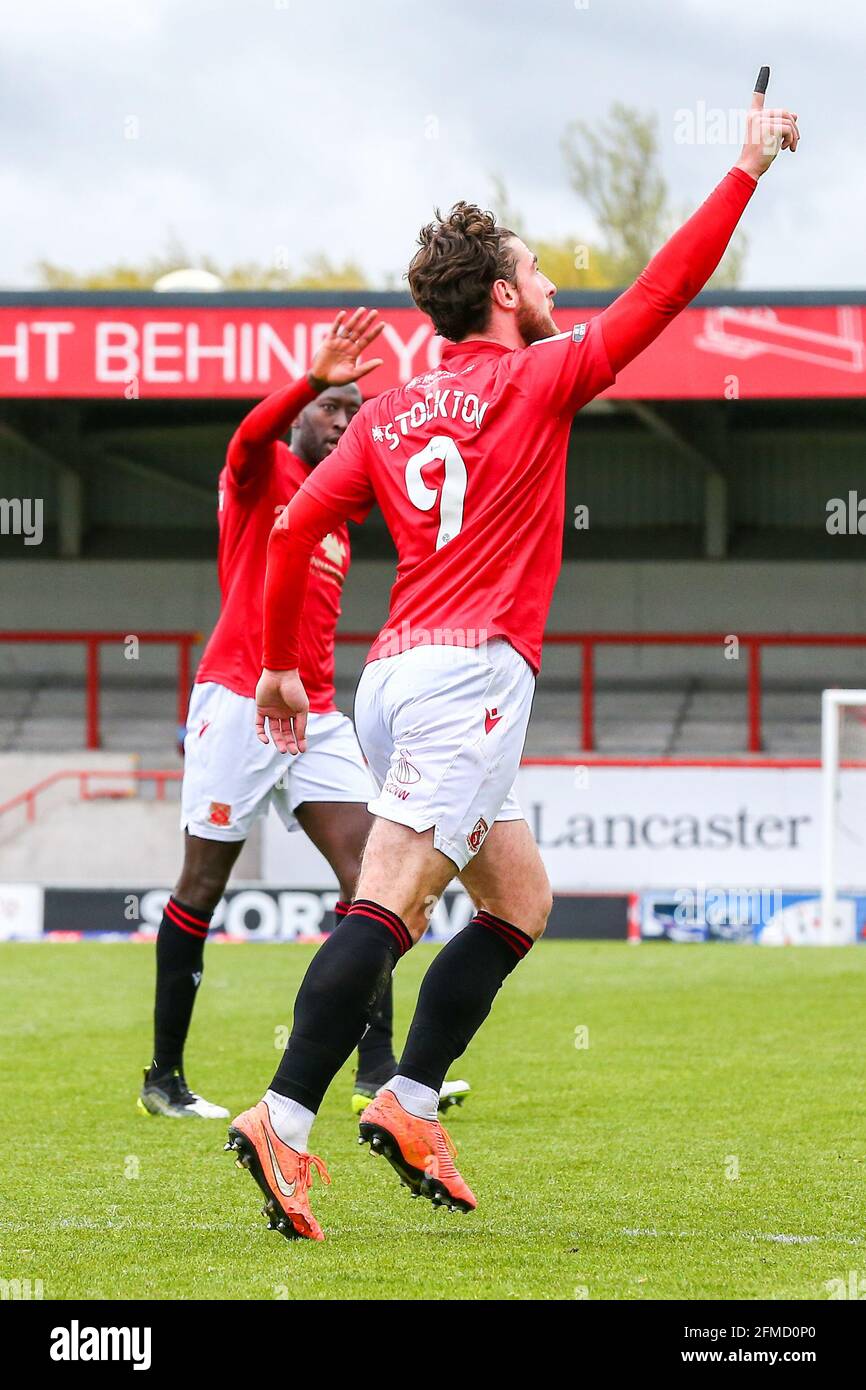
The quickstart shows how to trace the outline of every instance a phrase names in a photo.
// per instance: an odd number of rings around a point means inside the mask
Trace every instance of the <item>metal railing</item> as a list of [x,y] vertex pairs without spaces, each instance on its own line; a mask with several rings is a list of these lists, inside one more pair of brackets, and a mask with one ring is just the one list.
[[89,751],[101,748],[100,705],[101,686],[100,657],[101,647],[108,645],[124,645],[132,636],[140,645],[175,645],[177,649],[177,721],[180,726],[184,724],[191,680],[191,648],[201,641],[201,634],[194,632],[170,631],[154,631],[131,633],[91,630],[74,631],[26,630],[0,631],[0,643],[36,645],[75,644],[84,646],[85,652],[86,727],[86,746]]
[[[559,646],[581,649],[579,747],[589,753],[596,748],[596,659],[598,650],[615,647],[717,647],[721,649],[731,640],[731,633],[705,632],[547,632],[544,641],[546,647]],[[767,649],[790,648],[866,648],[866,634],[757,632],[735,635],[746,655],[747,734],[746,747],[751,755],[762,752],[763,655]],[[131,634],[97,631],[0,631],[0,642],[38,644],[83,644],[86,654],[86,748],[97,749],[101,746],[100,715],[100,651],[103,645],[124,643]],[[177,648],[177,723],[184,725],[191,682],[191,650],[202,638],[195,632],[160,631],[134,634],[141,644],[174,644]],[[338,645],[369,645],[376,639],[376,632],[347,631],[336,634]]]
[[[731,633],[691,632],[594,632],[545,633],[544,647],[559,646],[581,648],[580,748],[591,753],[596,748],[596,653],[600,648],[621,647],[716,647],[722,650],[732,637]],[[746,692],[747,696],[747,751],[758,755],[763,749],[762,726],[763,680],[762,657],[765,649],[786,647],[839,648],[866,648],[866,634],[765,633],[736,633],[736,639],[747,654]],[[336,641],[347,644],[371,643],[377,634],[371,633],[339,633]]]
[[132,796],[132,791],[94,791],[92,783],[103,779],[121,779],[139,783],[146,780],[155,782],[155,800],[165,801],[166,782],[181,782],[183,774],[181,770],[149,769],[60,769],[0,804],[0,818],[21,806],[25,807],[25,820],[31,824],[37,819],[37,801],[40,795],[59,782],[74,780],[78,782],[79,800],[95,800],[107,796]]

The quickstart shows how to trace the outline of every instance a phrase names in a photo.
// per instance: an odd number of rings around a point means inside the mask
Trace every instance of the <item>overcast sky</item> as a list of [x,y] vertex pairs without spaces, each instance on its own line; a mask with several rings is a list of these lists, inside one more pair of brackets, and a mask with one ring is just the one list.
[[800,114],[801,148],[779,157],[745,215],[750,245],[743,284],[755,287],[865,286],[866,256],[866,4],[860,0],[404,0],[4,0],[0,84],[3,137],[0,158],[0,286],[34,285],[33,264],[40,256],[79,269],[159,252],[170,236],[221,261],[272,261],[286,247],[293,266],[317,250],[360,261],[376,281],[405,267],[420,222],[459,197],[490,203],[490,174],[499,173],[534,235],[592,237],[593,226],[568,186],[559,146],[562,129],[575,117],[592,120],[618,98],[658,116],[664,169],[676,205],[695,206],[736,158],[737,147],[676,142],[676,112],[746,105],[759,64],[773,65],[768,104],[787,105]]

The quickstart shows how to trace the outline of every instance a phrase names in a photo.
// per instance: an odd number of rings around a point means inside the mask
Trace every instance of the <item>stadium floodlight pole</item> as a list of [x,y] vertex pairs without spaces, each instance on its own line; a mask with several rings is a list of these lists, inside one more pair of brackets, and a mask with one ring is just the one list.
[[837,897],[835,844],[836,840],[836,812],[840,791],[840,710],[847,705],[866,705],[866,690],[853,690],[830,688],[822,691],[822,722],[821,745],[822,775],[821,914],[821,944],[831,944],[834,939]]

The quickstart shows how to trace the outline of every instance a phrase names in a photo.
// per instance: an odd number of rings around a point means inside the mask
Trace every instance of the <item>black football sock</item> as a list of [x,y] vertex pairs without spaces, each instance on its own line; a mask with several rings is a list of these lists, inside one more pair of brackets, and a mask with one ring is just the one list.
[[158,933],[156,947],[156,997],[154,1017],[154,1049],[151,1076],[158,1076],[182,1066],[184,1047],[189,1028],[198,986],[202,978],[204,949],[211,917],[170,897],[166,904]]
[[296,998],[292,1032],[270,1089],[316,1112],[329,1084],[356,1046],[398,959],[412,946],[412,939],[404,923],[396,914],[370,900],[357,900],[317,953],[307,971]]
[[381,1084],[395,1074],[397,1066],[393,1050],[393,984],[390,974],[383,990],[369,1017],[369,1025],[358,1045],[358,1079]]
[[[368,1026],[358,1045],[358,1065],[357,1076],[360,1080],[381,1084],[392,1077],[396,1070],[396,1060],[393,1050],[393,992],[391,976],[389,976],[383,992],[371,1013]],[[351,903],[341,899],[335,903],[334,912],[336,923],[340,923],[350,909]]]
[[446,944],[428,970],[423,980],[415,1013],[398,1067],[398,1073],[438,1092],[453,1061],[462,1054],[490,1011],[494,998],[507,977],[532,946],[532,939],[518,928],[487,912],[479,911],[469,924]]

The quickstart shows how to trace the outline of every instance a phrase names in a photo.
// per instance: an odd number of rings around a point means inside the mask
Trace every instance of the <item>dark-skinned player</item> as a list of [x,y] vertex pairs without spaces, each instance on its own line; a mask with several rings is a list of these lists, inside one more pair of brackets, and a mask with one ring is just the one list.
[[[306,377],[264,399],[247,415],[232,438],[219,482],[219,577],[222,600],[220,616],[199,664],[187,719],[181,822],[184,835],[184,864],[158,930],[154,1049],[138,1102],[142,1111],[176,1117],[225,1118],[229,1112],[191,1091],[184,1076],[184,1048],[203,971],[204,950],[210,923],[252,825],[273,806],[288,829],[301,828],[329,863],[339,883],[338,922],[351,901],[371,818],[365,803],[375,793],[350,720],[336,709],[334,683],[334,641],[343,584],[350,565],[350,537],[344,524],[322,539],[313,558],[310,603],[301,659],[312,707],[308,750],[300,760],[262,746],[254,734],[254,695],[262,649],[262,603],[268,538],[275,518],[310,474],[335,448],[363,400],[357,382],[380,364],[381,359],[361,362],[361,355],[382,329],[375,312],[358,309],[348,319],[341,313],[316,354]],[[391,981],[373,1011],[360,1051],[353,1106],[359,1109],[393,1070]],[[447,1082],[449,1097],[461,1098],[466,1085]]]

